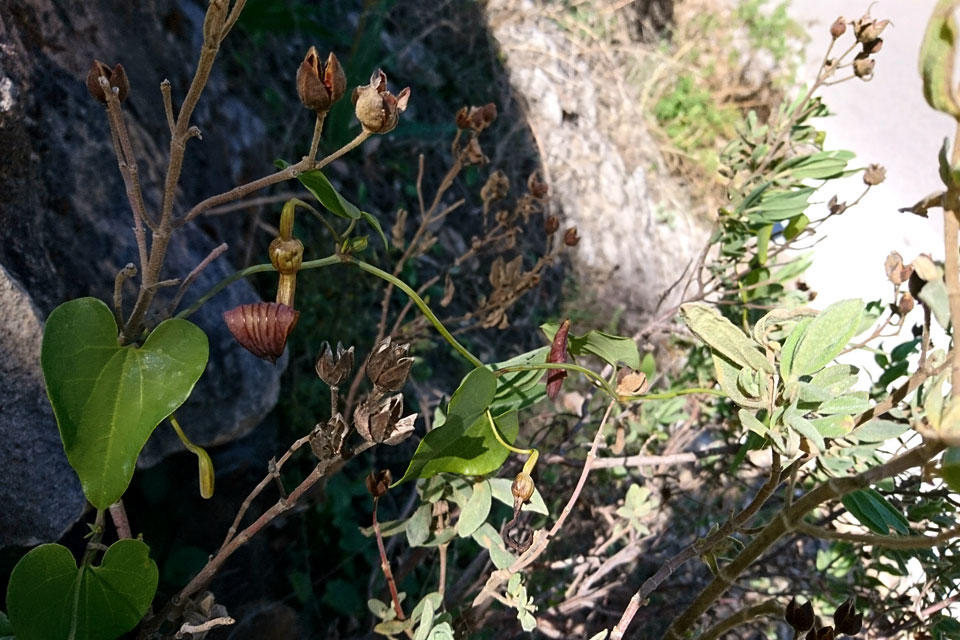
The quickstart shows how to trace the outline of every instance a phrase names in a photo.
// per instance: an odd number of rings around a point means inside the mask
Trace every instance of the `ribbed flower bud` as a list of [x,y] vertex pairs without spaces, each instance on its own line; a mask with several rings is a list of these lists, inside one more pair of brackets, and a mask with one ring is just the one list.
[[521,472],[515,478],[511,486],[511,490],[515,500],[515,507],[528,501],[533,495],[535,488],[535,484],[531,476],[527,473]]
[[842,16],[837,18],[830,28],[830,33],[833,39],[838,39],[846,32],[847,26],[846,22]]

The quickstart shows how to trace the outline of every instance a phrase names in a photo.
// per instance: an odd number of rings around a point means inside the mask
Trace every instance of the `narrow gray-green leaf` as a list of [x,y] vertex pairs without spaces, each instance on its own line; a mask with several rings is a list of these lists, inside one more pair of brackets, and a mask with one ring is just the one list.
[[953,13],[960,1],[956,0],[939,0],[930,18],[921,46],[919,62],[920,72],[923,82],[923,94],[928,103],[934,109],[948,114],[960,120],[960,109],[954,93],[953,72],[957,31]]
[[811,321],[801,337],[793,355],[790,374],[794,377],[815,373],[828,364],[842,352],[858,328],[865,304],[859,299],[839,301],[830,305]]
[[812,422],[804,417],[799,411],[791,407],[786,410],[784,414],[784,420],[786,424],[800,435],[809,440],[814,444],[819,452],[823,452],[826,448],[823,437]]
[[490,511],[492,500],[490,485],[487,479],[474,484],[472,496],[463,507],[457,525],[457,529],[459,537],[469,537],[485,522]]
[[689,303],[681,306],[681,317],[690,329],[695,334],[705,343],[731,361],[741,366],[772,374],[774,370],[756,343],[716,310],[709,306],[701,303]]

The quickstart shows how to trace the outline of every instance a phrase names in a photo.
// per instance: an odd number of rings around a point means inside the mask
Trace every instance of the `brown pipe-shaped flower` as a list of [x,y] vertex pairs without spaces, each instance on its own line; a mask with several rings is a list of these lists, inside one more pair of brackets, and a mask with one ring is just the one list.
[[277,303],[260,302],[238,306],[225,312],[223,316],[228,328],[240,345],[258,357],[275,362],[283,353],[288,336],[295,326],[299,317],[299,312],[283,304]]
[[296,273],[302,263],[303,244],[293,236],[294,212],[299,200],[291,199],[285,203],[281,215],[279,234],[270,244],[269,253],[272,264],[279,274],[276,302],[272,303],[262,302],[242,305],[224,313],[224,319],[230,331],[241,345],[256,356],[275,362],[283,353],[288,336],[295,326],[300,314],[293,308],[296,285]]
[[327,112],[333,104],[343,96],[346,90],[346,76],[336,56],[331,51],[325,63],[321,63],[316,48],[311,46],[298,70],[297,77],[297,90],[301,101],[306,107],[319,112]]

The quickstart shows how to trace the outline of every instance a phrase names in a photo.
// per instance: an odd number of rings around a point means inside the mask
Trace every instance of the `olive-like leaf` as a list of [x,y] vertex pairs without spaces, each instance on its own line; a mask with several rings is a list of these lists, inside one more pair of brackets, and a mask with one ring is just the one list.
[[858,328],[864,308],[863,300],[853,299],[831,304],[807,324],[801,323],[795,328],[784,347],[781,363],[787,358],[787,347],[797,330],[802,330],[796,337],[796,346],[792,353],[787,370],[783,372],[785,380],[794,380],[800,376],[812,374],[823,368],[841,353]]
[[701,303],[689,303],[681,306],[681,317],[693,333],[709,346],[737,365],[768,373],[773,373],[773,368],[762,353],[758,344],[750,338],[712,307]]
[[948,114],[960,120],[960,108],[954,92],[953,73],[957,35],[957,27],[952,13],[960,3],[960,0],[939,0],[929,20],[920,50],[919,67],[923,83],[923,94],[928,103],[934,109]]

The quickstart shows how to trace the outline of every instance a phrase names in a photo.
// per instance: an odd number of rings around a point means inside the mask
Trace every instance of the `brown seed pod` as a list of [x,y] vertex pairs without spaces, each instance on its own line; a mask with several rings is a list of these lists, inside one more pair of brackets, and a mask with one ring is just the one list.
[[386,494],[392,481],[392,473],[387,469],[376,472],[372,472],[365,478],[365,483],[369,493],[375,498],[379,498]]
[[352,101],[355,107],[356,116],[366,130],[375,133],[387,133],[397,126],[399,114],[405,110],[410,96],[410,87],[404,88],[399,94],[394,95],[387,91],[387,75],[378,68],[373,74],[368,85],[357,87],[352,94]]
[[239,344],[258,357],[275,362],[283,353],[288,336],[295,326],[299,317],[299,312],[285,305],[273,302],[260,302],[238,306],[225,312],[223,316],[228,328]]
[[86,79],[86,85],[92,97],[102,104],[107,104],[107,99],[99,80],[101,76],[106,78],[112,88],[117,89],[117,99],[122,102],[127,98],[129,91],[129,83],[123,66],[118,63],[112,70],[104,63],[95,59],[88,72]]
[[297,90],[301,101],[306,107],[319,112],[329,110],[333,104],[344,95],[346,88],[346,79],[345,74],[336,56],[331,51],[325,63],[321,63],[316,48],[311,46],[298,70],[297,77]]

